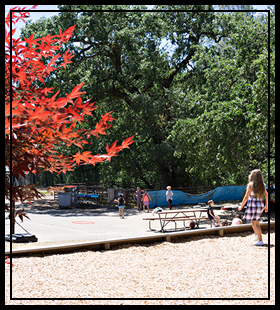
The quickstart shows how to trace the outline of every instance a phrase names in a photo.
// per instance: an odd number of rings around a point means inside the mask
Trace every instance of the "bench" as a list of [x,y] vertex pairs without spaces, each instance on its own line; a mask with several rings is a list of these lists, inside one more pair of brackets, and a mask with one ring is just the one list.
[[155,217],[151,218],[143,218],[143,220],[149,220],[149,229],[152,230],[150,231],[155,230],[151,228],[151,221],[157,220],[161,220],[160,219],[158,216],[157,218]]

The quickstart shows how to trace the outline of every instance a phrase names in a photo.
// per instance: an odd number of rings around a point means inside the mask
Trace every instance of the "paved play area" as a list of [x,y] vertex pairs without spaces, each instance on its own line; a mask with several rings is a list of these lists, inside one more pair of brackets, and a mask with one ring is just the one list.
[[[148,222],[142,221],[143,213],[135,209],[129,209],[125,210],[125,218],[120,220],[118,209],[113,207],[105,207],[107,208],[85,209],[59,209],[40,210],[28,211],[29,220],[25,218],[22,224],[19,220],[19,224],[25,228],[29,232],[36,235],[38,242],[82,241],[89,240],[102,240],[133,236],[139,236],[153,234],[155,234],[148,229]],[[5,234],[9,232],[10,227],[9,220],[5,220]],[[15,229],[15,233],[23,233],[25,232],[20,226],[16,224]]]
[[[31,220],[25,219],[23,223],[18,219],[19,224],[30,233],[35,235],[39,241],[33,245],[45,243],[54,243],[105,240],[109,239],[124,238],[129,237],[154,235],[160,232],[149,230],[149,225],[148,221],[141,220],[145,217],[152,217],[151,211],[149,213],[137,210],[137,208],[125,208],[124,215],[124,219],[120,219],[119,215],[118,208],[114,206],[103,206],[84,209],[80,208],[66,209],[60,209],[57,200],[54,200],[52,195],[46,195],[44,199],[35,201],[31,206],[28,202],[23,207]],[[215,210],[215,214],[219,215],[223,219],[232,220],[234,212]],[[10,234],[10,221],[5,219],[5,234]],[[201,221],[200,228],[210,228],[210,221]],[[15,226],[15,233],[26,233],[17,223]],[[152,227],[157,230],[160,230],[159,221],[154,221]],[[190,208],[193,206],[179,206],[174,208]],[[170,223],[170,230],[175,226]],[[223,205],[231,205],[231,203],[223,203]],[[6,242],[7,247],[10,242]]]

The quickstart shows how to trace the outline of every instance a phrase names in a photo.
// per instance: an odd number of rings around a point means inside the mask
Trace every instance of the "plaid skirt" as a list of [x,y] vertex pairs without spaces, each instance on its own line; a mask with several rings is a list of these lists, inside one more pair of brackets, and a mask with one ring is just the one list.
[[262,200],[253,196],[250,195],[247,203],[247,207],[245,213],[243,217],[243,220],[252,221],[259,221],[260,217],[262,213],[263,207],[264,209],[264,204]]

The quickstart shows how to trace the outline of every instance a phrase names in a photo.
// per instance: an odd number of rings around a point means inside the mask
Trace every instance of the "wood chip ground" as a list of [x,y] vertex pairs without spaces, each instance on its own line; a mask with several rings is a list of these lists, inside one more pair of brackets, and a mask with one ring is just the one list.
[[[187,239],[168,242],[155,243],[151,245],[125,245],[116,247],[109,251],[91,251],[87,250],[66,254],[41,255],[26,257],[13,257],[12,286],[13,298],[73,298],[77,300],[10,300],[10,274],[9,265],[5,264],[6,285],[5,290],[5,304],[10,305],[41,305],[45,304],[72,305],[117,305],[121,304],[173,305],[206,304],[275,305],[275,231],[270,231],[270,246],[268,246],[268,231],[263,231],[263,238],[265,245],[261,247],[254,246],[253,236],[252,232],[227,235],[223,237],[213,236],[195,236]],[[209,298],[209,300],[179,300],[179,298]],[[105,298],[104,300],[78,300],[78,298]],[[269,262],[268,253],[270,249],[270,273],[268,276],[268,266]],[[121,298],[142,298],[142,300],[125,300]],[[254,300],[258,298],[267,299],[270,288],[270,300]],[[237,298],[245,298],[250,300],[233,300]],[[119,298],[117,300],[106,300],[106,298]],[[221,300],[211,300],[217,297]],[[173,300],[164,300],[171,297]]]

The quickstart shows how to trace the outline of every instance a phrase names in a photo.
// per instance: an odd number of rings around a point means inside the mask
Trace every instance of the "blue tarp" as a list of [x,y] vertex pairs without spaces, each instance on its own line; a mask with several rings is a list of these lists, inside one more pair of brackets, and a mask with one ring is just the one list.
[[77,194],[78,198],[97,198],[100,196],[97,194],[78,194],[78,196]]
[[[173,200],[172,205],[196,204],[200,203],[204,203],[211,199],[215,202],[222,201],[241,200],[243,194],[246,190],[246,186],[222,186],[216,188],[213,190],[203,194],[196,195],[185,193],[181,191],[176,190],[172,190],[173,194]],[[159,190],[157,191],[148,191],[151,198],[149,205],[150,208],[168,206],[168,202],[166,200],[166,190]]]

